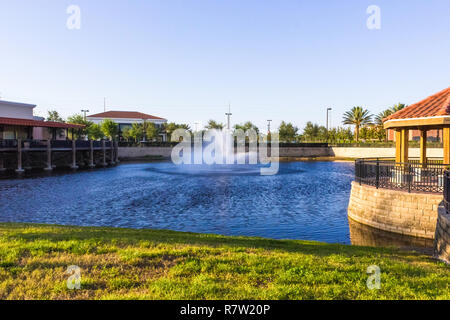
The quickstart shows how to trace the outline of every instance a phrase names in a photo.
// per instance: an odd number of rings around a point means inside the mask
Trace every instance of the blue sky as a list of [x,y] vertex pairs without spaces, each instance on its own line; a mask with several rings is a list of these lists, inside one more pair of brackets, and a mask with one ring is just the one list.
[[[355,105],[361,105],[376,113],[398,102],[413,103],[450,85],[450,35],[450,0],[343,1],[333,0],[312,1],[210,0],[109,0],[59,0],[0,0],[0,95],[2,99],[38,104],[37,113],[44,115],[48,109],[56,109],[65,117],[87,107],[92,112],[103,112],[103,97],[107,98],[108,109],[140,111],[167,118],[171,121],[193,124],[213,119],[224,122],[228,103],[232,104],[233,124],[250,120],[265,129],[267,119],[272,119],[276,127],[281,120],[290,121],[302,128],[308,120],[324,125],[326,107],[333,106],[332,125],[340,125],[343,112]],[[71,3],[81,8],[81,30],[70,30],[66,28],[67,8]],[[370,30],[366,27],[367,7],[373,4],[381,7],[381,30]]]

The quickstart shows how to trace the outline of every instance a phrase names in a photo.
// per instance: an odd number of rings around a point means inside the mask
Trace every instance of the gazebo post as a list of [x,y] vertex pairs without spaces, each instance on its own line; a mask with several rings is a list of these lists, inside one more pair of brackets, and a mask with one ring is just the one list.
[[443,160],[444,164],[449,164],[450,162],[450,128],[448,127],[444,127],[443,130]]
[[399,129],[395,129],[395,133],[396,147],[396,154],[395,161],[398,163],[402,162],[401,161],[401,145],[402,147],[401,140],[401,130]]
[[427,160],[427,130],[423,129],[421,129],[420,132],[420,163],[422,164],[422,168],[426,168]]
[[404,128],[402,128],[401,133],[401,162],[403,163],[407,163],[408,161],[408,157],[409,139],[409,130]]

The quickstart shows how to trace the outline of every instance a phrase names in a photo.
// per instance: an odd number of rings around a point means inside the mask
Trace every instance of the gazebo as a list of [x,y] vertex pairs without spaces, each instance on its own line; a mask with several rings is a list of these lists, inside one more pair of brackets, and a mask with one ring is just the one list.
[[395,129],[396,150],[396,154],[395,158],[397,163],[406,163],[409,161],[408,152],[409,130],[420,130],[420,163],[426,165],[427,161],[427,130],[443,129],[443,164],[450,164],[450,87],[449,87],[419,102],[404,108],[384,119],[384,129]]
[[[352,184],[348,213],[350,219],[375,228],[404,235],[435,240],[435,254],[449,261],[448,250],[450,244],[447,238],[449,227],[445,212],[450,213],[450,171],[446,169],[450,168],[450,87],[405,108],[384,119],[384,129],[394,129],[396,138],[396,152],[395,159],[371,158],[357,159],[355,163],[355,180]],[[427,130],[443,130],[443,159],[435,160],[427,159]],[[413,159],[408,157],[409,130],[420,130],[420,160]]]

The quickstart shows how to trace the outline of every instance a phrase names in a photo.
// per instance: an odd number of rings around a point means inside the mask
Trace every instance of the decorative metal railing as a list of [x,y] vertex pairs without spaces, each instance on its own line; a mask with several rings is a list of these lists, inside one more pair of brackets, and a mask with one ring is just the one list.
[[1,140],[0,138],[0,149],[15,148],[17,148],[17,140],[12,140],[6,139],[8,140]]
[[443,190],[444,198],[444,204],[447,214],[449,214],[450,212],[450,171],[445,171],[444,174],[444,192]]
[[93,147],[96,148],[101,148],[102,146],[102,141],[93,141]]
[[444,172],[450,165],[444,164],[442,160],[434,159],[427,159],[427,163],[420,163],[420,161],[414,159],[404,163],[395,162],[393,159],[381,158],[376,159],[358,159],[355,163],[355,178],[358,183],[386,189],[403,190],[409,192],[443,193],[444,189]]
[[66,140],[54,140],[52,141],[51,142],[51,146],[52,148],[61,149],[71,149],[72,147],[72,141]]
[[[22,149],[28,150],[39,149],[35,151],[38,151],[41,149],[47,149],[47,140],[37,140],[23,139],[25,140],[20,140]],[[72,140],[51,140],[50,145],[52,149],[72,149],[73,145]],[[17,149],[19,140],[11,139],[0,139],[0,149]],[[75,145],[77,149],[90,149],[90,141],[82,140],[76,140]],[[103,147],[103,141],[93,141],[93,146],[96,150]],[[111,148],[111,141],[106,140],[105,143],[105,148]]]
[[47,143],[45,140],[21,140],[22,146],[22,148],[32,149],[36,149],[45,148]]
[[85,149],[89,149],[90,147],[90,141],[83,140],[80,140],[76,141],[76,148],[78,149],[80,148]]

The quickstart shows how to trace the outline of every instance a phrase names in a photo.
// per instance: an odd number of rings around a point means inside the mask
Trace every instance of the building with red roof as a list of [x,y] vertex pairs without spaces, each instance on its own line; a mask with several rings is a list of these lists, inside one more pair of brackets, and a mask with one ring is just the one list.
[[[139,112],[133,111],[107,111],[105,112],[87,116],[87,119],[97,124],[101,122],[106,119],[109,119],[115,122],[119,125],[119,137],[122,137],[122,132],[127,128],[129,128],[135,123],[151,122],[158,128],[162,129],[164,124],[167,123],[167,120],[163,118]],[[167,140],[167,136],[165,132],[162,131],[160,134],[160,140],[165,141]]]
[[77,130],[83,128],[83,126],[58,122],[43,121],[45,120],[43,118],[34,116],[33,110],[37,105],[0,100],[0,140],[13,139],[34,139],[38,140],[57,139],[66,139],[68,129]]

